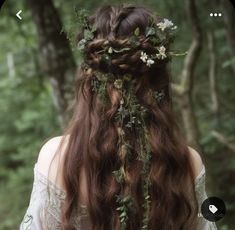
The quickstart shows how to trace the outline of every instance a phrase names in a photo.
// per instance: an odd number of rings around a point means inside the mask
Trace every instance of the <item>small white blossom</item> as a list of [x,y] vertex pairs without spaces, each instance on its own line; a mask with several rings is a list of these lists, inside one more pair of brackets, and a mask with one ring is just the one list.
[[149,67],[153,64],[155,63],[154,60],[153,61],[150,57],[149,59],[148,55],[144,52],[142,50],[140,58],[144,63],[147,63],[145,64]]
[[150,67],[153,63],[154,65],[154,60],[150,59],[148,59],[146,65]]
[[172,23],[173,22],[165,18],[163,21],[163,22],[158,23],[157,26],[163,31],[167,28],[169,28],[175,25]]
[[160,46],[162,47],[157,48],[159,52],[160,53],[156,55],[158,59],[162,59],[167,58],[166,53],[166,48],[164,46]]
[[144,63],[147,61],[148,57],[148,55],[144,52],[142,50],[140,58]]

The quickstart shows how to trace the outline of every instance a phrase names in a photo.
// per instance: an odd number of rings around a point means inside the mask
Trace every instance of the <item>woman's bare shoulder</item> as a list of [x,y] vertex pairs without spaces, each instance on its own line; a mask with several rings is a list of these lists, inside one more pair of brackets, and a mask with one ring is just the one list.
[[[50,139],[45,142],[42,146],[39,152],[37,162],[37,169],[43,174],[49,177],[49,179],[55,182],[57,169],[59,169],[62,161],[63,159],[63,155],[69,135],[66,136],[57,136]],[[50,173],[48,176],[49,168],[50,166]],[[64,144],[61,146],[62,142],[62,140]]]
[[201,172],[203,168],[203,162],[201,157],[199,153],[194,149],[192,147],[188,146],[190,152],[191,162],[192,160],[193,169],[195,177],[196,178]]

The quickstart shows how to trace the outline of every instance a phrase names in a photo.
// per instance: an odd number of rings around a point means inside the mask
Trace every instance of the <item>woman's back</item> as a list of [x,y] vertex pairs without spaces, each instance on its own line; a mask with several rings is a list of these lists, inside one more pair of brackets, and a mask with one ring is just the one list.
[[[63,155],[64,154],[63,149],[58,153],[55,151],[58,149],[62,139],[62,136],[58,136],[53,138],[46,142],[39,153],[37,167],[37,171],[43,175],[45,175],[47,179],[58,186],[61,190],[65,190],[64,186],[63,177],[63,165],[62,161],[64,160]],[[201,171],[203,170],[203,164],[200,156],[197,151],[192,148],[189,147],[194,168],[194,172],[195,178],[201,175]],[[81,196],[78,198],[81,198],[80,202],[85,205],[87,201],[87,196],[88,190],[86,181],[86,177],[84,168],[82,168],[80,188],[81,188]],[[48,175],[49,170],[49,166],[52,162],[52,170],[50,171],[50,175]],[[66,148],[66,144],[65,143],[64,148]],[[68,136],[67,138],[67,143],[68,141]]]
[[[34,166],[34,180],[32,192],[29,206],[20,226],[20,230],[29,229],[29,227],[34,230],[49,229],[62,229],[60,217],[61,213],[61,208],[66,196],[61,168],[63,159],[63,150],[59,154],[55,152],[58,148],[62,137],[55,137],[44,144],[39,154],[37,162]],[[78,230],[91,230],[91,223],[87,208],[87,194],[89,193],[86,182],[86,176],[83,169],[81,174],[80,195],[80,205],[76,213],[73,217],[74,226]],[[206,199],[205,182],[205,168],[198,153],[194,149],[190,148],[191,155],[195,171],[195,186],[199,206]],[[198,225],[197,230],[215,230],[216,226],[211,222],[206,221],[201,215],[198,219]],[[52,162],[52,169],[50,175],[48,175],[49,165]],[[47,189],[49,186],[49,194]],[[55,161],[52,161],[54,157]]]

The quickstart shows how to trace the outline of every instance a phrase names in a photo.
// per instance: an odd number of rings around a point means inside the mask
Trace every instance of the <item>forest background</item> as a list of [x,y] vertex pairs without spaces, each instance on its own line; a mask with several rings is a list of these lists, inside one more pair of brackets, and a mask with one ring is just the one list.
[[[33,181],[33,168],[38,156],[39,151],[43,143],[52,137],[60,135],[70,115],[73,95],[73,82],[77,67],[80,61],[74,42],[69,41],[67,37],[74,37],[78,29],[75,8],[84,8],[91,11],[102,4],[109,3],[120,3],[120,1],[74,0],[65,1],[61,0],[23,0],[19,1],[7,0],[0,11],[0,178],[0,230],[13,230],[18,228],[28,205]],[[235,223],[235,159],[235,89],[235,11],[229,0],[173,0],[140,0],[127,2],[149,7],[161,16],[171,19],[178,27],[177,38],[173,46],[174,50],[183,52],[188,51],[187,56],[174,58],[171,64],[173,103],[180,124],[189,144],[201,153],[207,170],[207,187],[208,195],[222,198],[226,202],[227,212],[225,218],[217,222],[218,229],[225,230],[234,229]],[[22,20],[17,19],[16,14],[20,9]],[[221,13],[223,16],[210,16],[211,13]]]

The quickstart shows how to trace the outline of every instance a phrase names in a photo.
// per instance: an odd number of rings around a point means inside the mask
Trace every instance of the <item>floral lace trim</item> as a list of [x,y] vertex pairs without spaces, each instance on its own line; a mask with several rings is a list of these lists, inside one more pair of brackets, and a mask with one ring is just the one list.
[[[60,208],[57,206],[61,206],[60,202],[64,202],[64,201],[66,197],[66,192],[62,189],[57,186],[59,185],[57,185],[48,179],[45,175],[41,173],[38,169],[37,162],[34,166],[34,171],[35,183],[40,182],[44,185],[49,187],[50,191],[54,192],[51,194],[50,192],[52,199],[50,199],[50,205],[52,205],[57,208]],[[85,215],[87,214],[87,206],[83,204],[79,204],[79,210],[78,210],[80,214]],[[57,199],[54,199],[55,198]]]
[[200,181],[201,180],[202,180],[204,176],[205,178],[205,166],[203,163],[202,168],[200,172],[195,179],[195,185],[197,185]]

